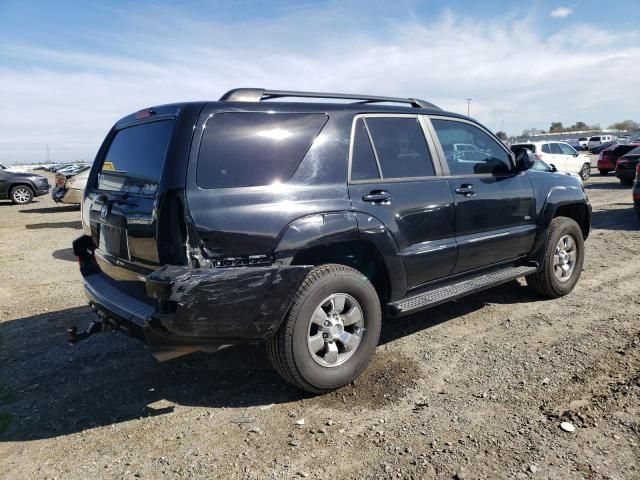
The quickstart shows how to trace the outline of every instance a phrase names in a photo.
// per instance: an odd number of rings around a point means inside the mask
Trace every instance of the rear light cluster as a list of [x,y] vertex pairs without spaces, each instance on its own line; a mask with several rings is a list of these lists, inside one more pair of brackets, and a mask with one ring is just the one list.
[[268,265],[273,263],[273,258],[268,255],[251,255],[253,256],[232,257],[228,257],[214,260],[213,262],[215,267],[232,267],[251,266]]

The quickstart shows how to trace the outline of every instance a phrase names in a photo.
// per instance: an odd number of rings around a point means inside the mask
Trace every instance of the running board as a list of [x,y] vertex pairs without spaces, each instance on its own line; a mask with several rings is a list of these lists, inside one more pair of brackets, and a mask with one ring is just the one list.
[[533,266],[519,266],[504,268],[499,270],[454,282],[450,282],[387,304],[391,314],[397,316],[401,316],[444,303],[464,296],[468,294],[490,288],[517,278],[537,272],[537,267]]

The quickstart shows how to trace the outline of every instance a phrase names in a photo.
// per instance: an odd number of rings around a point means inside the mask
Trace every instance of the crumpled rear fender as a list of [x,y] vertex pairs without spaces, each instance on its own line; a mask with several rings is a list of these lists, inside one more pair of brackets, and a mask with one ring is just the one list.
[[268,337],[278,329],[300,285],[312,266],[284,266],[275,264],[267,266],[192,269],[179,266],[165,266],[147,277],[147,294],[167,307],[168,313],[157,313],[153,319],[171,334],[192,337],[220,338],[230,342]]

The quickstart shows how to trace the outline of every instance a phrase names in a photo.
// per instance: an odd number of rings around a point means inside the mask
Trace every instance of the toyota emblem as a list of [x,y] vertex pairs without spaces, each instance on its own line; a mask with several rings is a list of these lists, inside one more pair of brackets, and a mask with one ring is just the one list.
[[100,216],[102,219],[106,219],[108,215],[109,211],[109,208],[107,204],[103,205],[100,212]]

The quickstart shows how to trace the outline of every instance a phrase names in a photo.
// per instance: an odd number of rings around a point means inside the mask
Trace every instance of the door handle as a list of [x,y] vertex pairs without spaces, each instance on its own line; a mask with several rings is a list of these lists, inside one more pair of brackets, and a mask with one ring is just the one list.
[[474,190],[474,188],[472,184],[462,184],[460,187],[455,189],[455,192],[462,195],[467,196],[475,196],[476,194]]
[[383,191],[373,191],[368,194],[363,196],[362,198],[364,202],[381,203],[387,202],[391,199],[390,194],[388,191],[381,190]]

